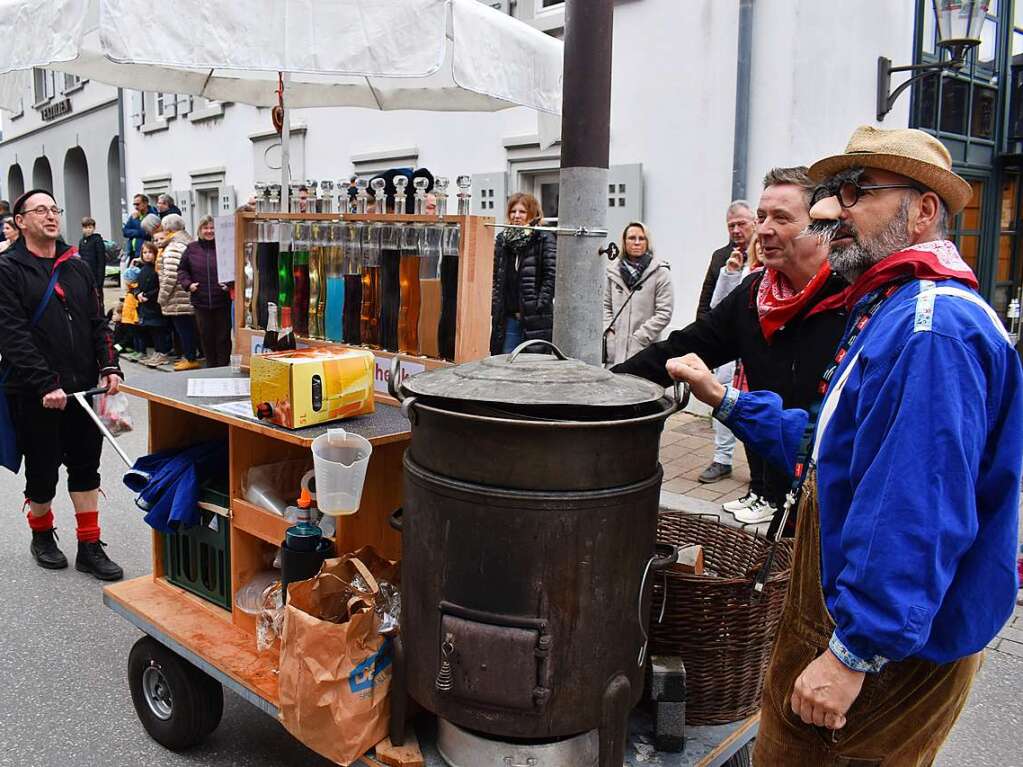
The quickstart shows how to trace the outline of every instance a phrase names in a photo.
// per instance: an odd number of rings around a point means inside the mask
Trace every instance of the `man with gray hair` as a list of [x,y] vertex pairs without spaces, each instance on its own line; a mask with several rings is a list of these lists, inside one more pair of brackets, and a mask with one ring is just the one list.
[[[697,319],[706,319],[712,308],[712,298],[722,269],[732,255],[737,253],[744,263],[747,249],[755,229],[755,219],[750,205],[746,200],[738,199],[730,203],[726,212],[726,223],[730,242],[712,253],[698,304]],[[714,421],[715,449],[712,461],[699,476],[699,482],[706,484],[713,483],[731,475],[736,441],[735,436],[721,423]],[[731,383],[735,370],[735,361],[730,361],[717,368],[716,373],[721,383]],[[745,508],[757,499],[748,492],[740,508]]]
[[169,194],[163,193],[158,196],[156,208],[161,219],[171,214],[181,215],[181,210],[176,206],[173,198]]

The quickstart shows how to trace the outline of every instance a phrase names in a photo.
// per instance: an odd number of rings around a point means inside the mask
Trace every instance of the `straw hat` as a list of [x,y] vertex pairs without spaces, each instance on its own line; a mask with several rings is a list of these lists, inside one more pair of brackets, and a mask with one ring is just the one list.
[[881,169],[905,176],[933,191],[943,200],[952,215],[961,211],[973,195],[970,184],[952,171],[950,154],[943,144],[928,133],[915,129],[882,129],[871,126],[860,126],[853,133],[844,153],[819,160],[810,167],[809,176],[814,182],[819,182],[847,168],[856,167]]

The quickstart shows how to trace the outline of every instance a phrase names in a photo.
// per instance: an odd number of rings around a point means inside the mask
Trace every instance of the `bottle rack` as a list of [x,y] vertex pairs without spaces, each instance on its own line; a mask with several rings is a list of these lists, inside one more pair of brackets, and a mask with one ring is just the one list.
[[[409,372],[475,360],[488,355],[491,329],[491,296],[493,271],[494,229],[485,225],[493,222],[493,218],[474,216],[446,216],[315,213],[263,213],[241,212],[236,214],[235,235],[236,292],[235,297],[235,350],[243,357],[243,366],[248,366],[250,356],[262,339],[264,328],[259,325],[250,296],[250,279],[246,273],[248,247],[252,270],[256,267],[254,255],[259,225],[268,222],[321,224],[352,223],[450,225],[459,227],[459,235],[453,360],[433,356],[391,351],[375,346],[332,341],[297,332],[298,345],[370,348],[377,358],[377,399],[390,400],[385,393],[386,381],[392,357],[398,356],[405,362],[404,369]],[[311,287],[326,296],[326,285],[317,283]],[[310,329],[324,336],[324,328],[315,328],[315,321]]]

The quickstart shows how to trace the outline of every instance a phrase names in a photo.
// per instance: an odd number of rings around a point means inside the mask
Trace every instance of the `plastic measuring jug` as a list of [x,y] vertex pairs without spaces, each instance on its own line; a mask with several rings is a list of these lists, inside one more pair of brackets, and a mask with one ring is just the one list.
[[358,511],[369,460],[372,453],[372,446],[369,441],[362,437],[340,428],[330,430],[314,439],[311,448],[313,455],[317,506],[323,514],[334,516],[352,514]]

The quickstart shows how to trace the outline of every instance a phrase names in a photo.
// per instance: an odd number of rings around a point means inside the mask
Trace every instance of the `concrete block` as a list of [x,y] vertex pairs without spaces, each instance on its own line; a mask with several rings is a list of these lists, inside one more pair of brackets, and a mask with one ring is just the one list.
[[680,657],[655,655],[650,658],[651,696],[655,706],[655,746],[658,751],[676,753],[683,750],[685,742],[685,702],[687,693],[685,667]]

